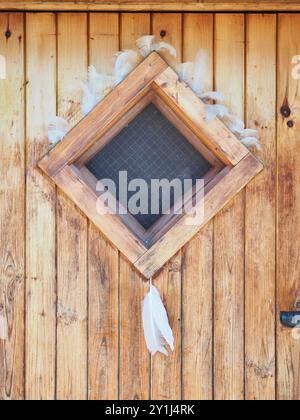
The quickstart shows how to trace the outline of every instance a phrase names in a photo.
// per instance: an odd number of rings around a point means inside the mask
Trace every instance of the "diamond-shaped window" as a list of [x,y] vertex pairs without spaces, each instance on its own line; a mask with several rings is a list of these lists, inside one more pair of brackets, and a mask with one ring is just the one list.
[[[153,53],[141,64],[75,127],[65,138],[40,161],[39,165],[97,226],[100,230],[129,260],[147,278],[152,276],[187,242],[237,193],[262,169],[262,165],[240,142],[220,120],[207,121],[204,104],[157,53]],[[117,187],[111,199],[125,211],[134,192],[127,192],[126,200],[119,195],[119,188],[126,170],[126,183],[140,178],[150,188],[153,180],[191,180],[190,189],[182,194],[179,207],[173,192],[169,198],[170,214],[163,211],[163,192],[160,193],[156,211],[151,211],[151,194],[147,195],[148,211],[144,214],[129,211],[101,214],[97,208],[102,196],[99,190],[99,180],[110,179]],[[183,209],[188,200],[193,201],[200,187],[202,191],[202,199],[194,205],[202,207],[201,218],[195,217],[191,224],[191,217]],[[199,188],[198,179],[204,179],[203,183]]]

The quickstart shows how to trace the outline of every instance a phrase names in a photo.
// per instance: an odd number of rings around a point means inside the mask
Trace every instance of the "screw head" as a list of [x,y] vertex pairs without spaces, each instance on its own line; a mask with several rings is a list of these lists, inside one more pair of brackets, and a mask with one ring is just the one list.
[[163,39],[165,37],[167,33],[166,30],[162,30],[160,31],[160,35]]
[[5,33],[5,37],[8,39],[12,36],[12,32],[8,29]]
[[285,105],[283,106],[282,106],[280,111],[283,117],[288,118],[290,117],[291,113],[291,108],[290,110],[289,106]]
[[287,123],[287,125],[289,128],[293,128],[294,126],[294,121],[293,120],[289,120]]

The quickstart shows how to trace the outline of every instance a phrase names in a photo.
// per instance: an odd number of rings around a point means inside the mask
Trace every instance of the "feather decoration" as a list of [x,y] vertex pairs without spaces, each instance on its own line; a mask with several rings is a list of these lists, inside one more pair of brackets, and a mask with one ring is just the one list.
[[231,113],[227,114],[223,120],[223,121],[228,128],[234,133],[241,133],[245,128],[245,123],[239,118],[233,114]]
[[246,137],[241,139],[242,144],[249,148],[253,147],[257,149],[255,150],[261,150],[262,148],[262,147],[259,141],[256,137]]
[[158,290],[150,283],[150,290],[143,301],[142,308],[142,313],[144,332],[147,348],[153,356],[157,351],[167,356],[168,356],[166,345],[168,344],[171,350],[174,351],[174,339],[172,331],[169,324],[167,313],[162,301]]
[[192,79],[189,83],[192,89],[197,95],[201,96],[201,95],[205,90],[205,76],[209,70],[209,60],[207,51],[204,49],[200,49],[193,64],[193,72]]
[[176,70],[181,79],[185,82],[189,84],[191,83],[193,76],[194,64],[191,62],[183,62],[185,63],[180,63],[176,65]]
[[242,139],[248,137],[255,137],[257,138],[259,134],[258,131],[259,130],[253,129],[246,129],[242,130],[239,134],[240,134],[240,138]]
[[175,57],[177,56],[177,52],[175,48],[170,44],[162,41],[160,42],[155,42],[155,36],[153,35],[147,35],[139,38],[136,42],[137,48],[138,48],[141,55],[145,58],[152,52],[155,51],[159,51],[164,50],[168,51],[171,56]]
[[117,84],[121,82],[130,72],[136,68],[139,62],[139,58],[137,52],[133,50],[126,50],[116,53],[116,58],[114,74],[115,78],[115,83]]
[[51,121],[48,128],[48,137],[49,141],[53,146],[63,139],[69,130],[69,126],[68,122],[64,119],[60,117],[56,116]]
[[206,105],[206,118],[208,121],[212,121],[215,117],[223,118],[228,115],[228,108],[223,105],[217,104],[213,104],[215,105]]
[[220,101],[220,102],[224,101],[224,95],[222,93],[215,91],[209,91],[204,93],[200,96],[202,100],[206,101],[210,100],[215,101]]

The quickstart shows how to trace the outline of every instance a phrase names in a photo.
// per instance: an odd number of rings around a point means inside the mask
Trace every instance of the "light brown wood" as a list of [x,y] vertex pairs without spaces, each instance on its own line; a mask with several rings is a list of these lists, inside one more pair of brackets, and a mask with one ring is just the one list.
[[[161,274],[155,279],[155,285],[159,290],[164,303],[167,309],[170,324],[173,332],[175,344],[175,351],[167,357],[161,354],[159,354],[152,358],[151,383],[151,398],[155,400],[174,400],[181,399],[181,314],[182,310],[181,301],[181,274],[182,254],[180,250],[169,262],[163,269]],[[176,46],[178,54],[177,60],[181,60],[182,56],[182,47],[181,43],[182,37],[182,28],[181,26],[182,18],[181,14],[152,14],[152,31],[159,40],[159,35],[162,30],[166,30],[165,42],[171,42]],[[168,58],[168,54],[164,57]]]
[[[215,219],[214,242],[214,388],[214,396],[216,400],[239,400],[244,398],[244,191],[232,200]],[[244,15],[215,15],[215,88],[224,94],[226,99],[225,104],[237,115],[243,119],[244,88],[244,54],[245,50],[244,29]]]
[[245,259],[246,268],[245,279],[245,336],[246,400],[275,400],[275,321],[276,317],[275,308],[275,292],[276,284],[275,261],[276,226],[275,215],[276,183],[276,136],[275,132],[276,92],[276,15],[248,15],[247,22],[247,92],[246,96],[247,126],[259,128],[262,147],[259,157],[263,160],[265,167],[264,172],[246,187],[246,195],[245,236],[246,240]]
[[196,132],[203,142],[220,160],[226,164],[230,164],[235,165],[243,159],[247,154],[247,150],[228,128],[217,118],[212,121],[208,121],[206,117],[205,105],[185,83],[181,81],[175,71],[169,67],[154,80],[159,89],[159,93],[171,108],[176,108],[178,114],[181,110],[181,118]]
[[112,11],[144,11],[148,12],[152,11],[195,12],[226,12],[231,11],[240,12],[251,11],[255,12],[280,11],[285,12],[300,11],[300,6],[298,0],[289,0],[285,1],[279,0],[275,0],[271,2],[267,0],[252,1],[250,0],[242,1],[228,0],[224,2],[208,0],[199,1],[191,0],[181,0],[183,1],[170,0],[163,2],[160,0],[150,0],[140,1],[134,0],[100,1],[82,0],[79,2],[73,0],[55,1],[31,0],[27,1],[21,0],[13,1],[2,1],[0,5],[0,10],[18,10],[61,11],[105,11],[103,12]]
[[[120,299],[120,345],[119,349],[120,355],[119,380],[119,399],[124,400],[128,400],[132,399],[137,400],[149,399],[151,390],[150,385],[150,356],[145,343],[142,322],[141,307],[142,301],[149,289],[149,284],[144,282],[140,274],[125,260],[123,256],[120,256],[120,273],[119,277]],[[135,40],[141,35],[150,33],[150,14],[136,14],[132,15],[122,14],[121,19],[120,48],[134,48]]]
[[[27,14],[26,19],[26,38],[27,52],[26,67],[27,81],[27,143],[26,147],[27,167],[27,198],[26,269],[26,396],[27,400],[55,400],[56,328],[56,192],[55,185],[41,174],[37,167],[37,162],[48,150],[47,128],[51,117],[56,114],[56,20],[54,14]],[[38,67],[40,71],[40,78],[35,74]]]
[[[278,200],[277,207],[278,211],[277,218],[278,222],[277,245],[277,294],[278,298],[276,319],[281,311],[290,311],[295,309],[295,302],[300,298],[299,287],[299,262],[300,196],[299,192],[300,180],[299,122],[299,80],[295,80],[292,76],[293,67],[291,60],[293,56],[299,55],[300,47],[300,15],[280,15],[278,22],[278,99],[277,107],[278,117]],[[294,338],[291,331],[284,328],[277,322],[277,399],[282,400],[300,400],[300,363],[299,340]],[[292,113],[290,118],[283,118],[280,112],[282,105],[288,106]],[[295,122],[294,128],[289,128],[286,123],[290,120]]]
[[[105,240],[93,223],[89,222],[88,241],[88,281],[89,303],[89,335],[88,349],[89,353],[88,366],[88,399],[93,400],[109,400],[118,398],[119,347],[119,252],[109,244]],[[119,50],[119,14],[105,14],[97,13],[89,15],[89,64],[94,65],[98,71],[111,71],[112,59],[113,54]]]
[[[25,160],[24,151],[25,133],[24,110],[25,103],[24,96],[25,85],[24,68],[24,15],[1,13],[0,18],[0,55],[6,58],[6,79],[0,79],[0,195],[0,400],[20,400],[24,398],[24,317],[25,257],[25,246],[24,242],[25,232]],[[9,29],[12,35],[9,39],[5,39],[4,34]]]
[[263,165],[249,153],[244,159],[224,176],[221,181],[214,186],[197,205],[197,208],[204,208],[204,217],[196,217],[192,225],[187,220],[191,216],[185,215],[157,242],[139,259],[135,262],[135,267],[142,272],[144,276],[148,278],[153,276],[162,265],[168,261],[176,251],[180,250],[184,245],[196,235],[198,231],[230,201],[236,194],[242,190],[249,181],[263,169]]
[[[72,202],[59,191],[57,207],[57,325],[57,400],[81,400],[87,398],[87,220],[77,209]],[[58,19],[58,114],[68,120],[72,126],[77,123],[80,117],[80,81],[85,77],[87,70],[87,14],[59,14]]]
[[[187,244],[183,251],[182,276],[182,393],[182,399],[209,400],[213,399],[213,324],[212,320],[213,310],[213,221],[211,221],[198,233],[194,239]],[[213,14],[185,14],[183,18],[183,61],[194,60],[199,48],[204,48],[208,51],[209,63],[209,70],[206,76],[205,84],[206,90],[212,90],[213,84]]]

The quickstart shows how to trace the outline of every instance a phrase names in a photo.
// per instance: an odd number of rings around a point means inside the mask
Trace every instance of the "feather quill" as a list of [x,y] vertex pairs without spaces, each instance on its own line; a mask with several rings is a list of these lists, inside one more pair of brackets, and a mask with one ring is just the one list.
[[68,122],[64,119],[60,117],[56,116],[51,121],[48,128],[48,137],[49,141],[53,146],[63,139],[69,130],[69,126]]
[[167,356],[169,355],[166,349],[167,343],[173,352],[174,348],[174,339],[172,331],[169,324],[167,313],[159,294],[157,288],[150,284],[150,290],[143,301],[142,308],[142,313],[144,332],[147,348],[153,356],[157,351]]

